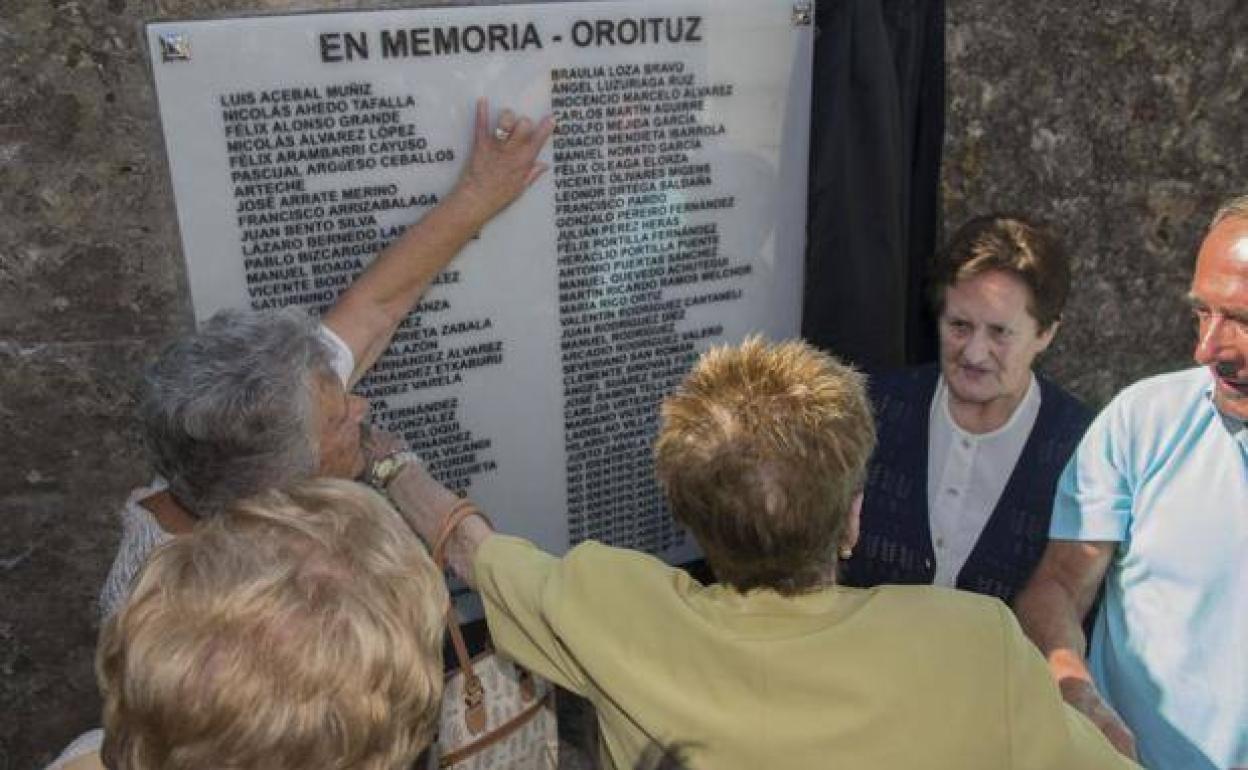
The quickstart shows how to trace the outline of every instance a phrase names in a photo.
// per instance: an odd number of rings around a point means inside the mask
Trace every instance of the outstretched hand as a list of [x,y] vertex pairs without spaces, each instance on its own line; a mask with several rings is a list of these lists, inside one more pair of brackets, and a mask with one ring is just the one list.
[[502,109],[495,124],[491,126],[488,101],[483,98],[477,100],[473,146],[470,157],[452,194],[469,200],[484,220],[492,218],[517,198],[547,170],[548,165],[536,159],[554,130],[554,118],[548,115],[535,124],[529,117],[517,116],[511,109]]
[[444,199],[384,250],[323,316],[324,323],[347,344],[355,358],[355,366],[348,383],[353,386],[385,350],[399,324],[411,311],[419,298],[456,254],[494,217],[525,191],[548,167],[536,159],[555,128],[553,118],[547,117],[536,123],[504,109],[492,127],[488,105],[483,98],[477,102],[473,147],[456,186]]

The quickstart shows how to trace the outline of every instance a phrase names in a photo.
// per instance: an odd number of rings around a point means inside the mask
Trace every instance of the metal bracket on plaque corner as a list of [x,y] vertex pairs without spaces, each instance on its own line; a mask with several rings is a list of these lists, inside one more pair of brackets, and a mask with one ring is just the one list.
[[793,6],[792,20],[794,26],[808,26],[812,23],[813,15],[813,7],[811,2],[796,2]]
[[166,33],[158,35],[162,62],[189,61],[191,57],[189,36],[183,33]]

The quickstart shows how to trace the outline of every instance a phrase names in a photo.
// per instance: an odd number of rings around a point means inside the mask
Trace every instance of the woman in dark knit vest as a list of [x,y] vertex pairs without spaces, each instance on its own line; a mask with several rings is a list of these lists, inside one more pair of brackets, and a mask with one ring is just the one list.
[[1025,583],[1045,548],[1056,480],[1093,415],[1074,397],[1032,369],[1035,358],[1049,346],[1059,326],[1070,283],[1068,259],[1058,239],[1045,228],[1018,216],[990,215],[967,221],[935,261],[931,293],[939,317],[940,362],[872,377],[870,386],[880,443],[871,463],[862,514],[862,536],[852,557],[845,564],[846,583],[862,587],[885,583],[936,584],[997,596],[1009,603]]

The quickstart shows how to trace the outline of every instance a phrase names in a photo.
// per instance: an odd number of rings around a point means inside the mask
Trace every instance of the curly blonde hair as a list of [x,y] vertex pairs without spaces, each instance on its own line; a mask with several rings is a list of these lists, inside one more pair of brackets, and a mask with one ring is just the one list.
[[128,770],[209,768],[300,770],[311,767],[389,770],[407,767],[432,737],[442,688],[441,642],[448,599],[444,581],[417,538],[382,497],[357,483],[325,479],[265,493],[239,503],[155,552],[138,578],[127,604],[104,625],[97,655],[97,673],[104,698],[105,745],[102,756],[110,767]]
[[787,594],[807,590],[825,582],[836,563],[836,549],[846,531],[853,502],[864,486],[866,465],[875,444],[875,429],[861,374],[801,341],[770,344],[753,336],[738,347],[717,347],[704,354],[662,409],[662,424],[655,450],[657,473],[675,517],[689,528],[700,543],[717,577],[741,591],[764,586]]

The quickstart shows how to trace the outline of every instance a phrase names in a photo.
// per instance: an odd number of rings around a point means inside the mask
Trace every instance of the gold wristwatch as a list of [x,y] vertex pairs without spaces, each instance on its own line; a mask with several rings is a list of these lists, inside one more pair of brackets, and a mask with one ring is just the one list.
[[420,462],[419,456],[410,451],[404,450],[393,453],[373,462],[366,472],[366,482],[378,490],[384,493],[394,479],[409,462]]

